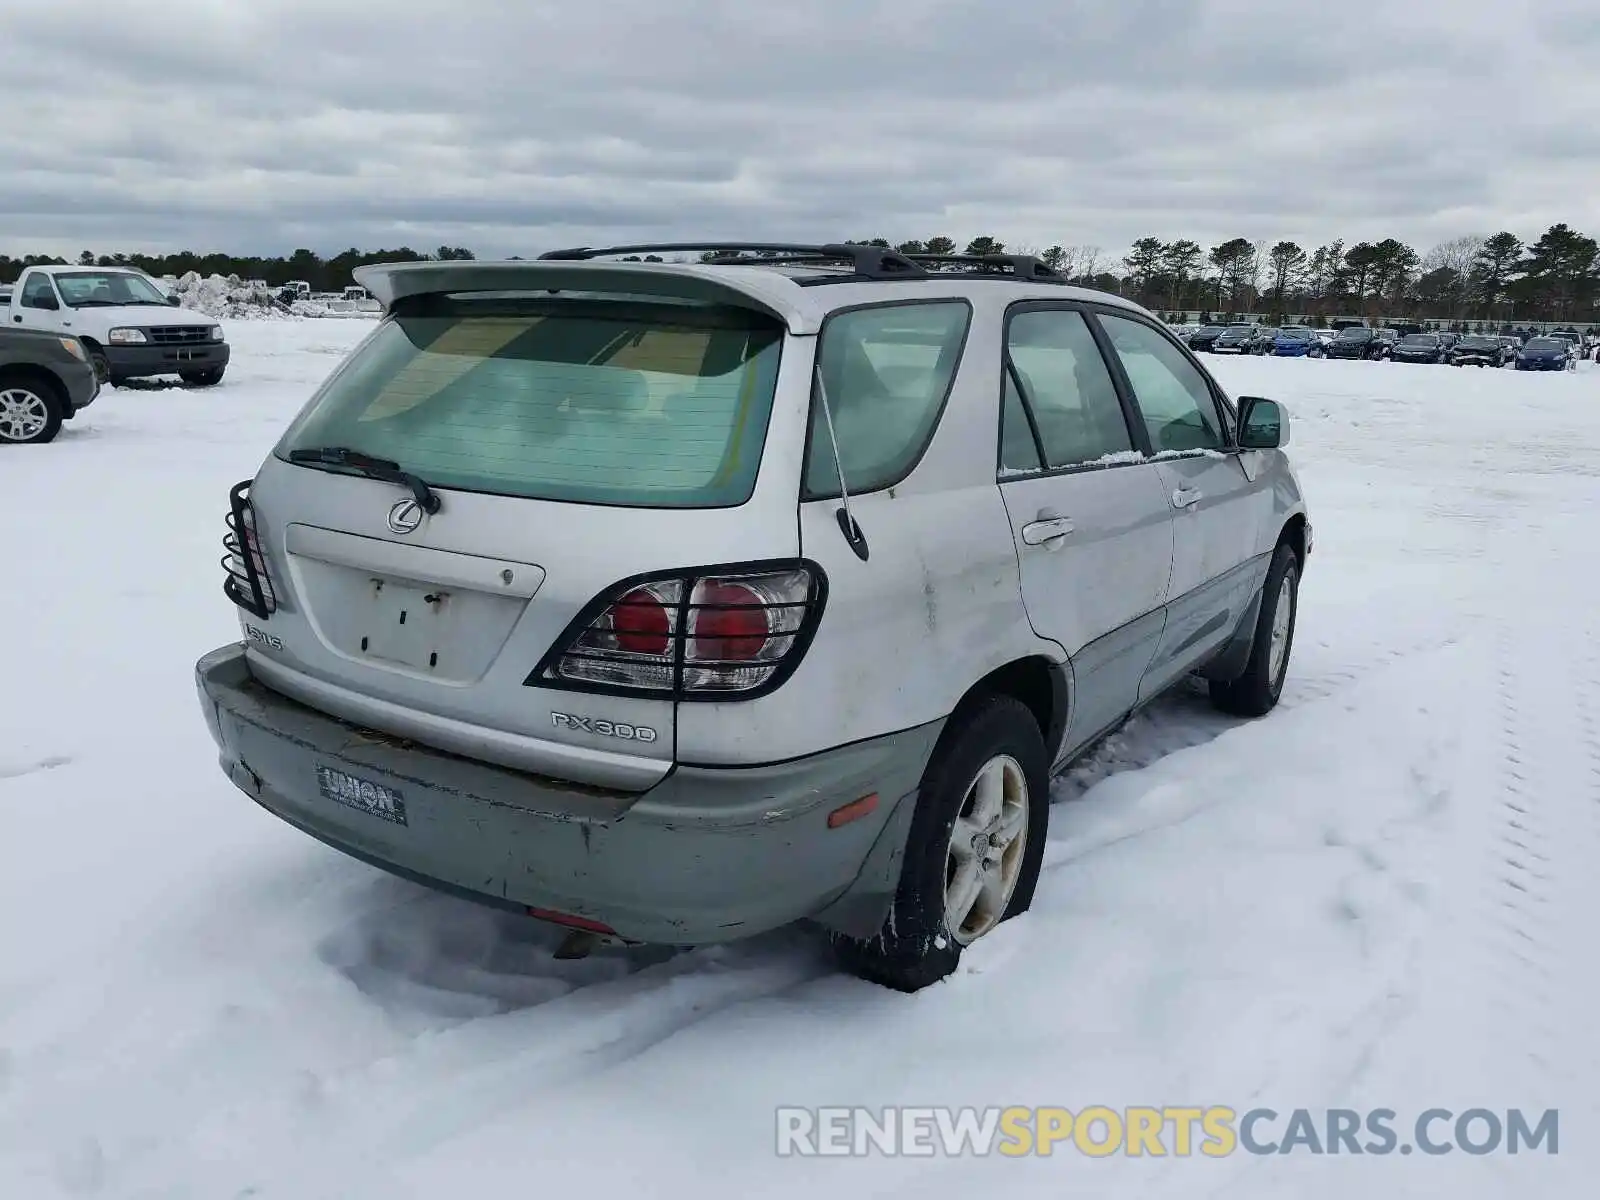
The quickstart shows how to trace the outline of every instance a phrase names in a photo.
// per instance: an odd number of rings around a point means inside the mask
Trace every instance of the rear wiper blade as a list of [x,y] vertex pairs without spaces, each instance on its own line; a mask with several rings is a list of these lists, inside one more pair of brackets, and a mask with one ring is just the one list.
[[441,499],[422,478],[403,469],[398,462],[379,458],[345,447],[331,446],[290,451],[289,460],[295,463],[312,463],[347,468],[371,478],[404,486],[410,489],[417,502],[426,513],[435,514],[441,507]]

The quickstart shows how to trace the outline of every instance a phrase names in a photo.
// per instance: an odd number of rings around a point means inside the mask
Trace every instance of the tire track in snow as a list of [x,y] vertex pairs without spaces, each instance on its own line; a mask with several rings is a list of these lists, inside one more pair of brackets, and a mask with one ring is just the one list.
[[[534,1007],[464,1022],[409,1044],[402,1053],[341,1072],[293,1074],[272,1092],[216,1112],[195,1113],[192,1125],[175,1129],[173,1142],[146,1149],[139,1161],[107,1166],[104,1176],[134,1195],[146,1184],[163,1196],[161,1181],[185,1178],[194,1196],[245,1194],[267,1200],[360,1194],[360,1181],[513,1113],[558,1106],[562,1084],[616,1070],[693,1026],[745,1003],[785,995],[833,972],[832,960],[780,936],[751,945],[694,950],[612,980],[591,984]],[[338,1160],[299,1162],[296,1152],[308,1136],[340,1142]]]

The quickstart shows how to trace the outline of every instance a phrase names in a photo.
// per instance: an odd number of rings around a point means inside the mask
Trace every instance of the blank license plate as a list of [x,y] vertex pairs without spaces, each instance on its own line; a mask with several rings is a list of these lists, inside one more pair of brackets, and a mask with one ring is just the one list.
[[408,824],[402,795],[398,790],[343,771],[319,765],[316,770],[320,792],[326,799],[363,813],[403,826]]
[[448,621],[449,595],[442,589],[420,589],[386,581],[374,589],[372,607],[362,627],[360,649],[365,654],[415,669],[432,670],[439,666],[439,650]]

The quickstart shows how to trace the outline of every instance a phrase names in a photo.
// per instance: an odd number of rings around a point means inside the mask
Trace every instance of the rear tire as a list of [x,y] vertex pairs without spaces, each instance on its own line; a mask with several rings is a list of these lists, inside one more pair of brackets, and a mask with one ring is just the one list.
[[31,375],[0,374],[0,445],[15,444],[43,444],[54,440],[61,428],[67,406],[58,388],[53,384]]
[[1287,674],[1298,612],[1299,559],[1288,543],[1279,543],[1262,589],[1262,600],[1250,655],[1245,672],[1233,681],[1212,681],[1209,686],[1212,703],[1221,711],[1232,715],[1252,718],[1264,716],[1277,705]]
[[912,993],[948,977],[958,966],[963,948],[1030,907],[1043,857],[1050,804],[1047,754],[1038,723],[1029,708],[1010,696],[991,696],[956,718],[925,769],[905,850],[900,881],[890,911],[877,935],[865,940],[833,934],[834,951],[845,970],[858,977],[902,992]]

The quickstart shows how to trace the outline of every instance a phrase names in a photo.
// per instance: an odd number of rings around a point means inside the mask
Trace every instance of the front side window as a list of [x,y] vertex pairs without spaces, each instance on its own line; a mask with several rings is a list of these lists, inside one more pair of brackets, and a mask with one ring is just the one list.
[[[903,480],[924,451],[940,416],[961,356],[971,312],[965,301],[894,304],[846,311],[830,316],[821,331],[806,460],[805,497],[812,500],[838,497],[840,469],[851,494],[880,490]],[[833,439],[821,404],[824,392],[832,419]],[[838,462],[832,445],[837,440]]]
[[1007,328],[1007,391],[1001,442],[1006,451],[1003,467],[1019,467],[1028,457],[1020,448],[1021,439],[1038,432],[1033,458],[1052,470],[1092,463],[1108,456],[1135,449],[1112,377],[1084,316],[1073,310],[1032,309],[1013,315]]
[[436,486],[537,499],[658,508],[732,507],[746,502],[752,494],[771,412],[783,333],[780,324],[750,311],[694,305],[466,294],[436,298],[384,321],[287,432],[276,453],[338,445],[392,461]]
[[1225,441],[1221,419],[1210,390],[1200,371],[1164,337],[1143,323],[1103,313],[1098,318],[1106,331],[1131,385],[1155,453],[1224,449]]
[[103,306],[149,305],[167,306],[166,296],[150,281],[139,275],[127,272],[107,271],[76,271],[57,274],[56,279],[64,304],[76,308]]

